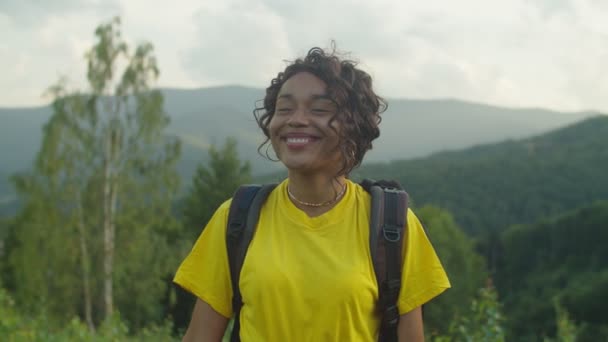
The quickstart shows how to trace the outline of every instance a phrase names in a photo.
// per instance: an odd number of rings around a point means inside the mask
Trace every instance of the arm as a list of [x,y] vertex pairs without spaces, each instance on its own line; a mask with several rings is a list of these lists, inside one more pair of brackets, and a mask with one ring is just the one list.
[[411,311],[400,316],[398,327],[398,342],[424,342],[424,334],[423,327],[422,312],[421,307],[417,307]]
[[207,342],[217,342],[221,341],[226,329],[228,319],[217,312],[208,304],[201,300],[197,299],[188,328],[182,340],[184,342],[192,342],[196,341]]

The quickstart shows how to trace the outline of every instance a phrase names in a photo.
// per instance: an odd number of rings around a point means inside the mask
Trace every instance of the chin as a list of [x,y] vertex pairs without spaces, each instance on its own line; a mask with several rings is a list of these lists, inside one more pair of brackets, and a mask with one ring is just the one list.
[[287,169],[296,171],[311,169],[311,167],[310,163],[300,161],[286,160],[282,160],[282,162]]
[[287,156],[284,158],[279,158],[283,164],[288,170],[301,171],[311,171],[318,167],[318,161],[310,158],[295,158],[292,156]]

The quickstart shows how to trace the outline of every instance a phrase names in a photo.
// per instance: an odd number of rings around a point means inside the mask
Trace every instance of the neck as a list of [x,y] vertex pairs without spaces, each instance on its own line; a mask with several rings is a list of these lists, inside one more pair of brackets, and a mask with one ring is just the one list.
[[[288,188],[290,193],[290,197],[293,203],[299,208],[310,214],[321,213],[331,209],[339,200],[335,200],[340,194],[346,185],[346,176],[341,176],[336,178],[332,177],[331,178],[318,176],[314,177],[307,175],[295,174],[289,171],[289,181]],[[317,206],[304,204],[301,202],[312,204],[320,204],[327,203],[329,204]]]

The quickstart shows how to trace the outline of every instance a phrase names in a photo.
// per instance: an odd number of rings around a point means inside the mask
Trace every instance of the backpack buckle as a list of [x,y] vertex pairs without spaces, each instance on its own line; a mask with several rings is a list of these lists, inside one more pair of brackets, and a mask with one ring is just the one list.
[[404,190],[394,187],[385,187],[384,186],[383,191],[389,193],[393,193],[397,194],[403,192],[404,192]]
[[401,238],[401,233],[402,227],[397,226],[395,225],[385,224],[382,229],[385,240],[389,241],[390,242],[399,242]]

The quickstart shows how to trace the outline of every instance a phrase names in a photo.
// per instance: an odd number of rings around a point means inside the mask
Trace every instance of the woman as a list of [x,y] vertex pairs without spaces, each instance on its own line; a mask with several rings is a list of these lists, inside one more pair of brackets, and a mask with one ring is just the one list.
[[[347,178],[350,171],[359,165],[379,133],[380,112],[385,108],[384,101],[373,92],[371,77],[352,62],[314,47],[303,59],[296,60],[275,78],[267,89],[263,107],[256,110],[256,120],[279,159],[288,170],[288,178],[274,189],[262,207],[255,236],[250,245],[242,270],[239,284],[244,304],[240,313],[240,336],[243,341],[373,341],[377,339],[381,319],[374,309],[379,296],[369,248],[370,195],[360,186]],[[184,341],[220,341],[232,312],[232,291],[226,248],[226,225],[230,200],[221,205],[205,228],[189,255],[179,268],[174,281],[198,297]],[[424,341],[421,306],[451,285],[420,223],[412,211],[407,212],[407,235],[403,243],[402,282],[398,303],[400,317],[398,328],[399,341]]]

